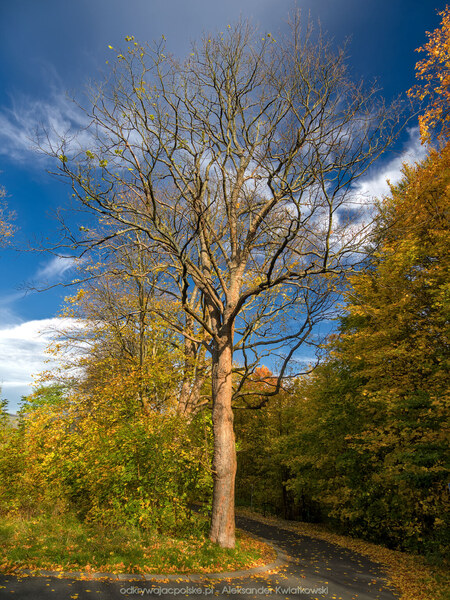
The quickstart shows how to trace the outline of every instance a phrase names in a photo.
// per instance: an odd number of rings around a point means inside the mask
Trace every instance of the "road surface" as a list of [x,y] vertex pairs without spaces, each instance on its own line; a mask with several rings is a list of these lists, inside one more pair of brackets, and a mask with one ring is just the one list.
[[28,577],[0,575],[0,599],[29,600],[118,600],[126,598],[157,598],[166,599],[181,598],[191,600],[210,597],[218,600],[272,598],[276,600],[395,600],[399,597],[388,587],[381,567],[364,556],[331,543],[300,534],[244,517],[236,517],[237,526],[274,544],[281,550],[281,565],[273,572],[267,572],[250,575],[243,573],[239,576],[210,578],[192,575],[161,580],[141,580],[61,579],[49,576]]

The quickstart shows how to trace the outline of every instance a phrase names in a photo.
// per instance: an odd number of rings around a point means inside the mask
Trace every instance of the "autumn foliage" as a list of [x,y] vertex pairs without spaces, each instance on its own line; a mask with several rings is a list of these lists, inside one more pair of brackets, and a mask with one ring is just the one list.
[[[0,403],[0,512],[26,515],[61,513],[110,528],[128,525],[148,531],[181,533],[192,526],[191,503],[213,503],[212,540],[230,548],[234,543],[234,471],[237,457],[237,503],[292,518],[327,522],[340,531],[395,548],[443,557],[448,537],[448,438],[450,350],[450,144],[447,140],[450,126],[450,8],[443,10],[441,28],[428,35],[424,59],[417,64],[417,77],[424,83],[409,94],[429,103],[420,120],[422,140],[430,140],[433,130],[442,143],[420,165],[404,165],[402,179],[381,202],[368,247],[353,246],[365,259],[344,273],[341,269],[348,247],[333,257],[345,298],[337,331],[322,348],[325,360],[308,375],[283,377],[289,359],[328,313],[335,299],[334,269],[321,257],[318,265],[303,266],[318,242],[303,241],[315,235],[315,206],[306,218],[298,188],[305,172],[297,134],[283,169],[286,174],[297,159],[299,172],[293,172],[286,206],[269,216],[282,194],[267,202],[255,187],[242,208],[237,200],[245,188],[244,174],[262,137],[256,136],[226,209],[223,218],[214,213],[215,201],[203,208],[182,195],[190,185],[179,184],[180,199],[162,197],[162,218],[148,217],[145,201],[138,212],[133,201],[126,206],[133,235],[111,242],[109,233],[102,236],[111,260],[86,266],[87,278],[93,279],[68,300],[63,316],[77,322],[78,329],[60,332],[52,352],[69,356],[63,373],[54,373],[24,401],[18,426],[11,425]],[[165,137],[165,117],[161,116],[159,135],[168,157],[162,163],[162,180],[171,168],[176,182],[185,178]],[[108,185],[95,202],[109,202],[109,221],[122,223],[125,213],[110,200]],[[172,134],[180,154],[193,151],[179,135],[176,114]],[[0,205],[0,244],[12,233],[9,223],[3,220]],[[228,176],[229,142],[222,142],[224,182]],[[298,217],[283,231],[283,220],[297,201]],[[230,230],[235,237],[233,261],[224,255]],[[333,162],[323,173],[322,189],[328,190],[327,172],[336,173],[342,168]],[[331,222],[323,231],[325,248],[336,238]],[[262,365],[261,356],[284,365],[277,373]],[[76,180],[80,171],[68,172],[67,157],[62,154],[62,172]],[[205,223],[205,228],[188,259],[186,249]],[[348,128],[344,119],[336,144],[346,143]],[[95,172],[91,151],[84,159],[88,176]],[[132,185],[142,185],[149,194],[147,177],[136,177]],[[273,169],[272,149],[267,146],[266,169]],[[189,134],[198,141],[198,127],[187,121]],[[280,165],[271,176],[287,185]],[[204,133],[200,142],[205,157],[211,153]],[[83,192],[95,193],[82,177],[78,183]],[[362,140],[370,146],[365,161],[372,162],[372,138]],[[328,139],[318,128],[318,149]],[[173,213],[173,232],[167,233],[170,209]],[[242,218],[249,219],[251,235],[242,227]],[[147,223],[143,239],[136,221]],[[317,188],[316,170],[307,185]],[[351,143],[345,150],[357,164]],[[262,228],[259,235],[254,227],[254,214]],[[335,191],[337,202],[340,209],[341,185]],[[192,208],[192,220],[187,224],[182,221]],[[106,159],[98,164],[108,176]],[[207,41],[204,55],[212,61]],[[237,247],[241,235],[244,253]],[[194,156],[198,170],[203,161]],[[246,311],[238,313],[250,297]],[[115,165],[109,175],[115,181]]]
[[[272,397],[266,395],[276,387],[276,378],[268,368],[261,366],[249,378],[234,411],[238,458],[237,501],[261,510],[308,521],[326,521],[341,531],[393,547],[439,556],[445,551],[448,468],[447,455],[449,380],[450,264],[449,260],[450,150],[449,144],[440,151],[433,150],[422,164],[404,167],[403,178],[380,205],[372,250],[364,266],[348,280],[345,309],[338,332],[326,347],[326,359],[311,375],[300,378]],[[75,385],[39,387],[25,402],[20,427],[0,426],[0,510],[29,514],[55,510],[77,515],[81,519],[111,527],[118,523],[158,531],[181,531],[190,525],[190,503],[211,498],[211,414],[207,407],[190,421],[176,410],[176,396],[182,382],[178,371],[182,357],[170,348],[172,339],[156,321],[147,321],[145,361],[124,349],[136,346],[136,324],[130,319],[115,335],[111,318],[93,331],[92,344],[79,363],[86,376]],[[68,303],[73,316],[84,302],[99,317],[104,306],[93,290],[79,294]],[[117,302],[133,303],[131,294],[123,299],[117,289]]]
[[423,141],[429,141],[433,130],[437,135],[438,139],[448,140],[450,129],[450,8],[447,4],[445,9],[438,14],[442,17],[441,26],[432,32],[427,32],[428,42],[416,51],[425,53],[425,57],[416,64],[416,77],[422,83],[407,92],[412,97],[426,102],[426,108],[424,112],[419,118],[421,136]]
[[263,509],[308,520],[326,520],[342,531],[393,547],[439,555],[444,553],[448,529],[447,514],[449,382],[450,263],[448,251],[450,244],[450,144],[440,152],[433,151],[424,163],[414,167],[405,166],[403,178],[381,205],[373,252],[365,267],[350,279],[346,295],[347,303],[338,334],[329,344],[327,360],[308,377],[298,381],[288,396],[278,398],[258,414],[238,415],[238,433],[242,457],[238,474],[239,501],[253,504]]
[[140,408],[132,388],[128,396],[106,388],[101,398],[85,397],[72,393],[67,394],[57,386],[39,388],[23,405],[20,428],[2,428],[0,441],[3,458],[0,462],[0,509],[36,514],[47,512],[75,513],[80,519],[110,527],[127,524],[155,531],[182,531],[190,520],[189,502],[208,497],[211,483],[209,471],[210,453],[209,424],[204,419],[189,423],[173,411],[145,413]]

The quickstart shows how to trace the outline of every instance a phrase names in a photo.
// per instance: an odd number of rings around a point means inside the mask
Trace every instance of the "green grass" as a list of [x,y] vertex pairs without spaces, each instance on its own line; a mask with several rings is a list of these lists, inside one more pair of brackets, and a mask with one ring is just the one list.
[[67,515],[35,516],[29,519],[16,515],[3,517],[0,527],[0,570],[10,572],[25,568],[64,571],[96,571],[118,573],[149,573],[204,572],[228,571],[255,566],[273,560],[273,552],[264,544],[238,533],[236,549],[223,549],[212,543],[201,533],[200,517],[196,517],[192,529],[195,533],[177,538],[145,531],[132,527],[124,527],[111,530],[92,524],[83,523],[74,516]]

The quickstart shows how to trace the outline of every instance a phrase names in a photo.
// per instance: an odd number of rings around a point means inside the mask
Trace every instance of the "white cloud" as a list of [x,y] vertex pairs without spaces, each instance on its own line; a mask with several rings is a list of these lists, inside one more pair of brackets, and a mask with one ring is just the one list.
[[53,336],[55,330],[72,326],[77,322],[73,319],[49,318],[50,319],[32,320],[0,329],[0,383],[2,390],[2,397],[6,397],[10,401],[9,410],[14,412],[17,408],[17,404],[23,394],[30,393],[33,376],[54,365],[53,361],[49,360],[49,356],[45,351]]
[[398,183],[402,176],[401,168],[404,163],[412,164],[425,158],[427,154],[427,149],[420,141],[420,134],[418,128],[412,128],[408,130],[409,138],[403,151],[397,156],[376,170],[372,170],[368,176],[358,181],[353,190],[357,203],[364,205],[373,203],[374,199],[380,199],[391,192],[387,180],[392,184]]
[[80,260],[76,258],[72,257],[54,256],[47,264],[43,266],[37,271],[36,276],[40,281],[51,281],[60,278],[65,273],[79,264]]
[[337,213],[336,232],[332,240],[336,248],[346,246],[353,256],[353,249],[361,248],[364,244],[371,232],[375,211],[376,201],[390,194],[389,183],[394,185],[402,179],[402,167],[405,163],[413,164],[424,159],[427,154],[427,148],[422,145],[418,128],[412,128],[408,130],[409,136],[404,148],[399,154],[379,167],[374,166],[366,176],[357,181],[347,194],[341,208]]

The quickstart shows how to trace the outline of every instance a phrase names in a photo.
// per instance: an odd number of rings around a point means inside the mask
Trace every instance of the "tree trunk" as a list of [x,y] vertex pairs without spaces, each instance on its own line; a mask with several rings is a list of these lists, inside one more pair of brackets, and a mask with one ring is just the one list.
[[234,512],[235,490],[236,460],[235,438],[233,423],[233,415],[231,403],[232,397],[232,332],[222,338],[223,342],[215,344],[212,355],[212,386],[213,408],[212,415],[214,440],[213,469],[213,496],[210,539],[222,547],[229,548],[235,548],[235,517]]

